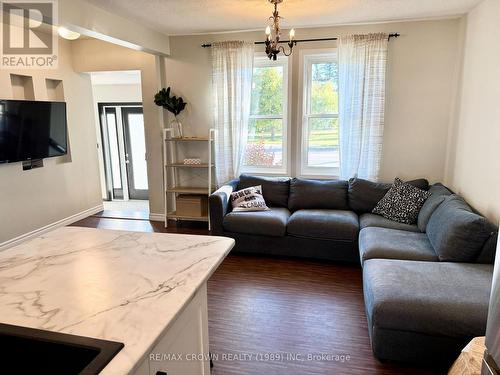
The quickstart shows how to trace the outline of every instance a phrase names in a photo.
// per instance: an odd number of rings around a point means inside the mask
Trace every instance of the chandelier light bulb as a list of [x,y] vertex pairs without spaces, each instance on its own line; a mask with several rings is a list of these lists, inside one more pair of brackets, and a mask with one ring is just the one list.
[[278,4],[282,3],[284,0],[269,0],[270,3],[274,5],[274,10],[271,17],[268,18],[272,21],[272,25],[268,25],[265,30],[266,36],[267,36],[265,41],[266,49],[266,53],[269,59],[276,61],[279,53],[283,53],[284,56],[289,56],[292,54],[293,48],[297,45],[297,41],[295,39],[295,31],[293,28],[289,31],[290,39],[287,44],[289,49],[287,51],[284,46],[280,45],[281,41],[281,32],[280,21],[282,18],[279,14],[278,8]]

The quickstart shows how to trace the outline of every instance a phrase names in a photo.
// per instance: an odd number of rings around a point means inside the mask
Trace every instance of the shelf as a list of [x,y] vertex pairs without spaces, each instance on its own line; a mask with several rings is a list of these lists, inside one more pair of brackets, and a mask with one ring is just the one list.
[[209,138],[205,137],[186,137],[182,138],[166,138],[165,141],[174,142],[206,142],[210,140]]
[[[206,187],[201,187],[203,188],[197,187],[192,187],[178,186],[180,187],[175,187],[167,188],[166,192],[171,193],[180,193],[189,194],[204,195],[208,195],[208,188]],[[214,192],[214,189],[210,190]]]
[[184,168],[205,168],[214,167],[214,164],[208,165],[210,164],[188,164],[178,163],[174,163],[172,164],[166,164],[165,167]]
[[193,216],[187,216],[177,215],[175,211],[171,212],[170,211],[167,215],[168,219],[178,219],[182,220],[199,221],[208,221],[208,216],[199,217]]

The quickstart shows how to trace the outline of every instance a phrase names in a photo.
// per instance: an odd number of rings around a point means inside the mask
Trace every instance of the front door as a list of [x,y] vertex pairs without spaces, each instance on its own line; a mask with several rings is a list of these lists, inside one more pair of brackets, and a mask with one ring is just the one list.
[[149,198],[148,193],[147,168],[144,125],[143,111],[142,107],[121,107],[124,134],[125,154],[125,161],[127,173],[127,180],[129,196],[130,199],[137,199],[146,200]]
[[147,200],[149,196],[148,192],[147,169],[144,122],[142,106],[134,104],[100,103],[99,108],[101,123],[101,129],[103,149],[103,158],[105,166],[105,174],[108,200],[119,199]]

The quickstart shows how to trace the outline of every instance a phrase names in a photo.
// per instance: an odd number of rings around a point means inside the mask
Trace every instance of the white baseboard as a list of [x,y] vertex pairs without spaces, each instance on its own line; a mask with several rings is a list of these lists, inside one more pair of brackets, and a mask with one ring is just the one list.
[[32,231],[1,243],[0,244],[0,251],[4,250],[13,246],[20,244],[20,243],[30,239],[41,235],[54,229],[68,225],[104,210],[102,203],[100,205],[93,207],[73,215]]
[[165,218],[164,215],[165,214],[151,213],[149,215],[149,220],[152,221],[156,221],[163,222]]

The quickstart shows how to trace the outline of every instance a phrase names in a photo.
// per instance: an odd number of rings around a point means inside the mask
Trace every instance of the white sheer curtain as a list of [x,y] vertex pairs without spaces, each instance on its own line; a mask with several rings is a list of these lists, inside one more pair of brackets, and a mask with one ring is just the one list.
[[254,53],[254,44],[240,41],[229,41],[212,43],[213,85],[214,111],[214,125],[217,130],[216,153],[216,176],[218,185],[239,176],[240,170],[242,164],[246,146],[249,114],[250,112]]
[[380,167],[384,127],[385,85],[388,43],[388,34],[379,33],[364,35],[351,35],[339,38],[338,52],[339,56],[339,115],[340,137],[340,174],[342,179],[357,177],[373,180],[377,180]]

